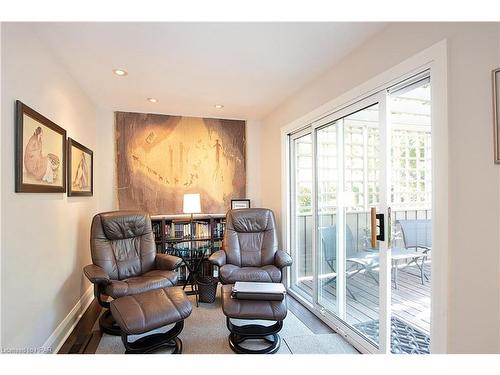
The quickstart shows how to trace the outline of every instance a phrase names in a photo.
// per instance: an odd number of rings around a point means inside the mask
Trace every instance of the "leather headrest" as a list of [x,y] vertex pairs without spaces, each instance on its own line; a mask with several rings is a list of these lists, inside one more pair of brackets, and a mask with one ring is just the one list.
[[105,236],[110,240],[117,240],[141,236],[151,231],[151,221],[149,216],[146,212],[132,211],[116,211],[99,214]]
[[271,210],[263,208],[249,208],[247,209],[237,209],[228,211],[226,217],[229,229],[233,229],[237,232],[250,233],[260,232],[272,229],[274,225],[274,218],[273,213]]

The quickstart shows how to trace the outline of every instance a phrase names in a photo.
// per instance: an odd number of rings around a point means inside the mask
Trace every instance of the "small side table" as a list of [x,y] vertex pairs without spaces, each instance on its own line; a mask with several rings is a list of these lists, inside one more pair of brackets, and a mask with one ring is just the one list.
[[[182,259],[184,264],[189,271],[189,274],[182,284],[183,290],[185,290],[186,286],[189,285],[191,286],[191,291],[185,292],[189,295],[195,295],[196,301],[196,306],[199,307],[199,303],[198,296],[199,293],[197,283],[197,277],[200,272],[200,269],[203,262],[208,256],[211,249],[210,245],[199,249],[179,249],[173,246],[169,248],[171,254],[177,256]],[[185,242],[196,242],[196,240],[188,240]],[[189,256],[185,256],[185,251],[189,252]]]
[[[421,273],[421,281],[424,286],[424,279],[428,279],[424,272],[424,263],[428,256],[427,252],[423,252],[413,251],[408,249],[402,248],[393,248],[391,251],[391,269],[394,281],[394,288],[398,290],[398,271],[399,261],[406,261],[407,263],[404,268],[414,262],[419,269]],[[418,260],[421,260],[421,265],[418,264]]]

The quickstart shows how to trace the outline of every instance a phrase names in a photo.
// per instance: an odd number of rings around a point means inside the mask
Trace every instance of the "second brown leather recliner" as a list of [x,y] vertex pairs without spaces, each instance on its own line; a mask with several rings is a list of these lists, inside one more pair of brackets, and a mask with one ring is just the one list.
[[[156,289],[174,286],[177,282],[177,274],[175,270],[182,262],[181,258],[156,252],[155,242],[150,218],[147,213],[134,211],[117,211],[97,214],[93,219],[91,229],[91,252],[93,264],[84,267],[84,274],[94,285],[94,293],[100,305],[109,309],[110,303],[103,299],[103,295],[109,296],[115,299]],[[120,330],[108,309],[101,317],[99,321],[100,327],[104,332],[116,335],[120,334]]]
[[226,216],[226,226],[223,243],[223,249],[212,254],[209,259],[211,263],[219,267],[219,278],[222,284],[232,284],[238,281],[263,282],[272,282],[277,283],[282,281],[283,268],[292,265],[292,260],[288,253],[278,249],[278,240],[276,224],[273,212],[269,209],[261,208],[251,208],[245,209],[229,210]]

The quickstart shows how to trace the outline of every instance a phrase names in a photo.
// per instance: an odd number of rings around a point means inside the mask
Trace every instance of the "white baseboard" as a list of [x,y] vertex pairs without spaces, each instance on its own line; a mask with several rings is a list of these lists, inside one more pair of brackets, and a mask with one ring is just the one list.
[[63,320],[46,341],[43,346],[45,348],[50,348],[52,349],[51,353],[56,354],[60,349],[73,330],[88,307],[94,298],[93,293],[93,286],[91,286],[83,295],[70,312]]

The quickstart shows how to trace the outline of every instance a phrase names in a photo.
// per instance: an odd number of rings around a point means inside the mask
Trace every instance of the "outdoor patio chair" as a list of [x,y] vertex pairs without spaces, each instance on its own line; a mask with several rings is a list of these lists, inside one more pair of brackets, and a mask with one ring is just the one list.
[[[408,266],[413,263],[418,267],[420,271],[422,284],[424,284],[424,279],[429,280],[428,276],[424,273],[424,265],[432,248],[432,224],[431,220],[399,220],[395,223],[399,223],[403,236],[404,243],[406,249],[412,249],[416,251],[422,250],[423,256],[414,258],[405,266]],[[421,258],[421,264],[417,261]]]
[[[378,252],[366,250],[356,250],[355,241],[349,226],[346,226],[345,234],[346,252],[346,275],[348,280],[363,271],[375,281],[378,286],[378,280],[373,273],[374,269],[379,266]],[[322,247],[325,260],[328,265],[335,275],[329,282],[336,280],[336,260],[337,256],[336,237],[336,226],[328,226],[320,229],[320,233],[322,242]],[[357,300],[349,286],[346,286],[347,291],[352,298]]]

